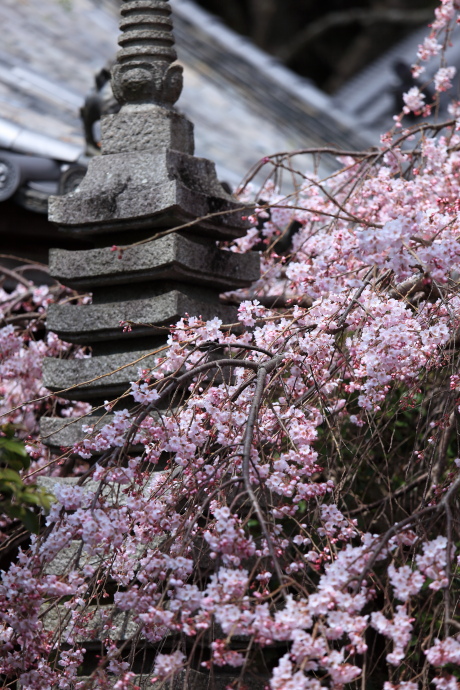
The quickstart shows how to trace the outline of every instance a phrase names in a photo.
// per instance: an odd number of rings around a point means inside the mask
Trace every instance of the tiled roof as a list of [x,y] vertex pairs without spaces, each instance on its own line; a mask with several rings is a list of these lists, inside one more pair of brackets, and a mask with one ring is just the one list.
[[[172,0],[179,57],[185,68],[185,88],[178,106],[195,124],[197,154],[215,160],[221,178],[235,185],[250,167],[262,157],[274,152],[315,146],[340,145],[349,148],[361,148],[369,143],[359,135],[353,119],[335,111],[330,98],[234,33],[189,0]],[[28,130],[84,149],[78,110],[94,81],[94,74],[117,52],[117,0],[3,0],[0,4],[0,25],[2,29],[2,41],[0,45],[0,117]],[[0,146],[4,145],[0,128]]]
[[[333,106],[352,118],[360,129],[368,131],[371,138],[377,142],[380,134],[393,126],[393,115],[397,114],[398,109],[395,100],[395,94],[401,98],[402,92],[408,90],[408,86],[403,87],[394,69],[395,64],[403,62],[408,68],[416,62],[417,48],[429,33],[429,29],[425,27],[413,32],[349,80],[332,98]],[[447,106],[453,94],[458,96],[460,59],[460,27],[457,27],[451,36],[451,42],[445,54],[446,64],[457,66],[457,73],[453,90],[449,92],[441,99],[440,110],[435,116],[442,117],[447,116]],[[438,58],[426,63],[426,69],[419,82],[428,83],[440,65]]]

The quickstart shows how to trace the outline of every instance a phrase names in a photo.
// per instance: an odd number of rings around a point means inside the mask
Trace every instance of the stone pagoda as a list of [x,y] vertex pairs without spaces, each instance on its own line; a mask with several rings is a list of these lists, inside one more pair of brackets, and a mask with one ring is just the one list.
[[[165,342],[168,327],[186,314],[211,318],[218,316],[225,324],[235,321],[235,309],[220,303],[219,293],[250,285],[259,275],[259,256],[255,253],[241,255],[220,249],[216,241],[240,238],[247,230],[241,205],[226,192],[216,176],[214,163],[194,156],[193,125],[173,108],[182,90],[182,68],[176,61],[170,3],[164,0],[124,0],[121,4],[120,47],[112,75],[113,93],[122,106],[117,114],[106,116],[101,123],[101,154],[91,160],[86,176],[74,192],[50,200],[49,217],[64,233],[90,241],[95,248],[84,250],[50,250],[50,274],[66,286],[92,294],[92,304],[51,306],[46,326],[65,341],[91,346],[92,358],[73,360],[50,358],[44,361],[44,385],[64,398],[86,401],[96,405],[127,392],[130,381],[138,379],[137,370],[154,362],[152,352]],[[76,442],[80,434],[78,425],[63,425],[63,419],[42,419],[42,434],[49,445],[62,446]],[[129,321],[135,325],[126,333],[120,324]]]
[[[246,233],[242,206],[224,190],[210,161],[194,157],[193,125],[173,108],[182,90],[182,69],[176,62],[170,4],[164,0],[126,0],[121,3],[121,46],[112,75],[112,91],[122,106],[118,114],[105,116],[101,124],[102,134],[101,155],[92,159],[85,177],[77,189],[63,197],[50,198],[49,217],[65,233],[92,242],[92,250],[50,250],[50,274],[65,285],[93,295],[91,304],[54,305],[49,309],[47,327],[66,341],[91,346],[92,357],[72,360],[50,358],[44,361],[44,385],[66,399],[87,401],[95,406],[126,392],[138,377],[138,369],[154,364],[154,352],[166,342],[168,327],[187,314],[210,319],[218,315],[225,324],[236,321],[236,309],[220,303],[219,294],[248,285],[259,277],[259,256],[255,253],[240,255],[218,248],[218,240],[230,241]],[[41,430],[44,441],[53,447],[68,446],[82,438],[82,422],[97,427],[97,414],[70,424],[68,419],[42,418]],[[80,681],[88,681],[102,642],[102,623],[96,614],[83,641],[86,651]],[[128,612],[119,612],[109,602],[103,609],[111,608],[113,640],[120,644],[137,638],[137,629]],[[139,688],[153,688],[150,672],[156,651],[142,639],[133,642],[135,653],[142,653],[142,668],[134,668]],[[51,563],[47,572],[60,576],[78,560],[79,542],[71,542]],[[191,671],[187,684],[195,690],[224,689],[230,678]],[[44,623],[47,630],[66,629],[69,613],[60,605],[45,614]],[[73,483],[79,479],[71,478],[42,478],[42,483],[52,491],[56,482]],[[181,673],[173,688],[185,687]],[[126,333],[120,324],[128,321],[134,325]]]

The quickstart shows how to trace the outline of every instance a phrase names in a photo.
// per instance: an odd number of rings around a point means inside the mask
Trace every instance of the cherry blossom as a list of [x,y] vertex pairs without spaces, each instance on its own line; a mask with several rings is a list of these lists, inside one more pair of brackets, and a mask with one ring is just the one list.
[[434,666],[438,666],[440,667],[450,663],[460,664],[460,642],[453,638],[449,637],[443,640],[436,639],[434,646],[429,649],[425,652],[428,661]]
[[393,619],[389,620],[380,612],[374,612],[371,617],[371,624],[378,632],[391,639],[394,643],[394,647],[393,652],[387,654],[387,661],[397,667],[405,656],[405,649],[411,637],[413,619],[408,615],[405,605],[398,605]]
[[410,88],[408,92],[403,94],[403,99],[405,104],[404,108],[404,112],[407,114],[413,112],[417,114],[421,112],[425,105],[425,95],[420,91],[418,87],[415,86]]
[[440,68],[435,75],[434,80],[435,87],[437,91],[446,91],[452,87],[452,80],[455,75],[456,71],[455,67],[450,66]]

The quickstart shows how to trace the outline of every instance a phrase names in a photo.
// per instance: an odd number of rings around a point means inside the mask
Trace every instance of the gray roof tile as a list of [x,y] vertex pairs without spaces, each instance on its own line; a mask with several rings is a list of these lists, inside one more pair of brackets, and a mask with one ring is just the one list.
[[[235,185],[261,157],[277,151],[332,144],[355,148],[366,146],[368,142],[358,135],[352,118],[337,114],[329,97],[232,32],[190,0],[172,0],[179,57],[185,68],[185,88],[178,105],[195,124],[197,154],[215,160],[220,177]],[[0,52],[0,117],[14,122],[23,127],[84,148],[78,108],[93,84],[94,73],[115,55],[118,32],[117,0],[7,0],[0,2],[0,24],[3,28]]]

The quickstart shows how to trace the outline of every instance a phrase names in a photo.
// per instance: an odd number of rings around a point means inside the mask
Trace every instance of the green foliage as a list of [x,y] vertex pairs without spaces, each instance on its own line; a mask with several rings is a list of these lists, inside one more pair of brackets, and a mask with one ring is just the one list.
[[12,519],[19,519],[28,531],[38,534],[39,526],[39,518],[36,511],[37,507],[48,510],[53,496],[35,484],[26,484],[21,477],[21,471],[29,469],[30,459],[23,442],[14,437],[15,429],[11,424],[1,428],[0,445],[0,511]]

